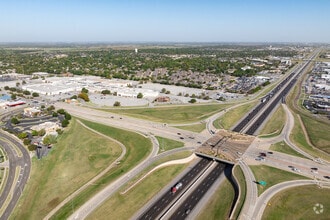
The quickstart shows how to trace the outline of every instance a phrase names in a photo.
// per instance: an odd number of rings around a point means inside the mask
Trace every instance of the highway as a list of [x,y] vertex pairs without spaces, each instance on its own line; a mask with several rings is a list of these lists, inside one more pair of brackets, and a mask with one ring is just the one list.
[[180,183],[179,182],[183,185],[181,189],[179,189],[177,193],[172,193],[170,189],[148,208],[138,219],[145,219],[152,220],[157,218],[169,207],[171,203],[175,202],[176,199],[192,184],[194,179],[200,175],[201,175],[204,170],[209,166],[211,165],[211,160],[205,159],[201,159],[199,163],[198,163],[187,173],[179,180],[176,182]]
[[223,172],[226,166],[226,164],[222,163],[217,163],[216,165],[211,171],[205,178],[204,177],[201,183],[196,187],[194,189],[180,204],[175,210],[175,212],[168,218],[171,220],[178,220],[185,219],[189,215],[192,210],[198,203],[204,195],[212,185],[220,176]]
[[[0,218],[2,220],[7,220],[12,212],[16,205],[28,180],[30,174],[31,164],[30,156],[26,148],[14,137],[7,133],[0,130],[0,134],[1,136],[0,140],[0,144],[6,153],[9,161],[9,171],[7,181],[3,191],[0,197],[0,204],[5,204],[6,207]],[[21,152],[21,156],[19,156],[13,146],[14,144],[17,150]],[[17,168],[19,168],[19,172],[17,176],[17,182],[15,178]],[[9,202],[5,202],[6,200],[9,199]]]

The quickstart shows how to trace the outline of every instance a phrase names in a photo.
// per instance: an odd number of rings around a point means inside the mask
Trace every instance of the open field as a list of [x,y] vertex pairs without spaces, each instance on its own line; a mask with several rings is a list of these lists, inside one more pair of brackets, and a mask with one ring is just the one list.
[[200,123],[196,124],[181,126],[174,126],[180,129],[186,130],[199,133],[203,131],[205,128],[206,130],[206,123]]
[[276,143],[271,145],[270,148],[270,150],[274,150],[275,151],[284,153],[295,156],[305,158],[307,158],[294,150],[283,141],[280,142]]
[[231,207],[235,194],[233,187],[228,179],[225,179],[223,183],[222,182],[220,186],[214,193],[211,200],[208,201],[205,207],[198,215],[196,219],[200,220],[211,219],[227,219],[229,216]]
[[245,178],[242,170],[239,165],[234,168],[234,174],[237,178],[237,180],[240,186],[240,198],[237,202],[237,206],[233,216],[234,219],[238,219],[238,217],[244,204],[246,195],[246,187]]
[[251,110],[259,101],[255,101],[250,103],[249,103],[230,110],[223,115],[223,116],[218,119],[214,121],[213,125],[218,129],[227,129],[227,130],[234,126],[247,112]]
[[179,141],[172,140],[167,138],[159,137],[161,136],[156,136],[157,139],[159,143],[159,153],[162,152],[177,148],[183,147],[184,145],[184,143]]
[[70,127],[58,138],[58,142],[53,148],[48,156],[38,160],[34,157],[32,161],[31,177],[27,184],[20,201],[12,216],[13,219],[41,219],[52,209],[69,195],[95,176],[106,167],[114,161],[120,155],[121,150],[117,143],[96,134],[83,127],[73,119],[70,124]]
[[292,142],[306,152],[315,157],[319,157],[325,159],[329,161],[330,160],[330,156],[324,153],[325,152],[321,152],[317,149],[314,149],[307,143],[305,135],[303,131],[302,126],[299,122],[298,116],[294,114],[295,122],[294,127],[290,135],[290,138]]
[[330,154],[330,134],[329,136],[330,128],[330,124],[323,123],[305,115],[301,115],[301,118],[306,129],[311,142],[314,146],[323,151],[329,154]]
[[263,185],[258,184],[258,195],[262,194],[265,190],[278,183],[279,183],[292,180],[303,179],[307,179],[309,178],[294,173],[282,170],[268,166],[262,165],[254,165],[250,167],[255,177],[256,181],[264,181],[268,184],[265,186],[261,186]]
[[286,116],[283,108],[280,104],[273,114],[269,119],[263,128],[260,133],[261,137],[263,137],[276,136],[280,134],[285,124],[286,118]]
[[125,194],[116,193],[115,195],[110,198],[90,215],[86,219],[99,219],[97,220],[105,219],[109,219],[109,215],[113,219],[128,219],[131,217],[151,199],[169,182],[186,168],[187,168],[189,164],[182,164],[180,165],[175,165],[162,168],[156,171],[151,175],[147,177],[139,184]]
[[[277,194],[270,200],[268,205],[263,215],[262,219],[273,220],[283,219],[300,220],[309,220],[313,219],[322,220],[328,220],[330,215],[330,201],[329,197],[330,193],[330,188],[319,188],[313,184],[308,186],[301,186],[288,189],[282,191]],[[314,206],[317,204],[322,204],[324,210],[316,209],[316,211],[320,211],[318,215],[314,210]]]
[[115,128],[83,120],[81,120],[84,124],[93,129],[97,131],[115,139],[125,145],[127,151],[125,156],[121,161],[120,165],[110,170],[103,177],[96,181],[95,180],[95,184],[91,185],[85,190],[76,197],[70,201],[51,218],[53,219],[65,219],[71,214],[75,207],[79,207],[94,194],[103,188],[108,184],[134,167],[146,157],[151,151],[151,144],[150,140],[136,133],[122,130],[122,129]]
[[205,119],[213,114],[222,110],[226,108],[232,104],[208,104],[206,105],[188,105],[168,106],[148,108],[141,108],[131,109],[127,108],[113,109],[108,109],[107,111],[133,117],[140,118],[152,121],[171,124],[172,123],[178,124],[181,123],[188,123],[200,121]]

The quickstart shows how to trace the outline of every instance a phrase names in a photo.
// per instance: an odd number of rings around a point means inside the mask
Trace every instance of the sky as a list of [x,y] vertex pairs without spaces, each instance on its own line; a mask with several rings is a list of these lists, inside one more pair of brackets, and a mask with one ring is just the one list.
[[324,0],[0,0],[0,42],[307,42],[330,43],[330,0]]

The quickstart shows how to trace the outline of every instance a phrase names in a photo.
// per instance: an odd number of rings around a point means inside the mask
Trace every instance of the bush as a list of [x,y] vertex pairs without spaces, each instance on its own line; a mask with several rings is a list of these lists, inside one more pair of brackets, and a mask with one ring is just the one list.
[[19,124],[20,123],[18,119],[15,117],[14,116],[11,120],[11,123],[17,125],[15,124]]
[[28,136],[26,132],[23,132],[18,134],[18,138],[23,139],[28,137],[26,136]]
[[87,93],[82,93],[84,92],[81,93],[77,96],[87,102],[89,102],[90,101]]
[[142,93],[138,93],[137,98],[139,99],[143,98],[143,94]]
[[121,106],[121,103],[117,101],[112,105],[116,107]]
[[26,137],[23,141],[24,145],[29,145],[31,142],[31,140],[27,138]]
[[31,135],[34,136],[38,136],[38,132],[36,130],[32,130]]
[[66,111],[65,115],[65,119],[70,120],[71,120],[72,116],[68,113]]
[[28,146],[28,150],[31,151],[35,151],[37,147],[36,145],[30,144]]
[[44,136],[46,133],[45,129],[42,129],[38,131],[38,136]]
[[67,112],[63,109],[59,109],[58,111],[57,109],[57,113],[61,114],[65,114]]
[[192,99],[188,102],[191,103],[196,103],[196,99]]
[[62,124],[62,127],[67,127],[69,125],[69,121],[66,119],[64,119],[61,124]]
[[34,97],[39,97],[39,94],[35,92],[33,92],[32,95]]

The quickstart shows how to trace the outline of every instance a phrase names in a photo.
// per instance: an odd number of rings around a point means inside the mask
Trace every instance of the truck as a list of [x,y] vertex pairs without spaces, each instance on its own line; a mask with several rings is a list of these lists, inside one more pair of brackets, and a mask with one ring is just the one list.
[[174,186],[171,188],[171,192],[174,193],[175,193],[181,188],[183,184],[180,182],[178,183]]

